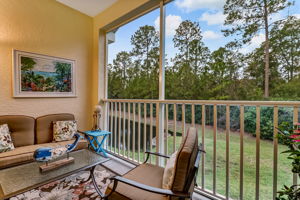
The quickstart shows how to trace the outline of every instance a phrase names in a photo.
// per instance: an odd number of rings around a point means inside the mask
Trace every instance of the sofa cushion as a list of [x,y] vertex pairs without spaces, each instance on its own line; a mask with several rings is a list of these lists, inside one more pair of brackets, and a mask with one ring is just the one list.
[[[16,148],[13,150],[8,152],[0,153],[0,169],[9,167],[17,165],[28,162],[32,162],[33,160],[33,154],[36,149],[43,147],[53,147],[64,146],[72,143],[76,140],[71,140],[69,141],[57,142],[53,143],[49,143],[34,145],[25,146]],[[87,144],[86,140],[80,140],[75,150],[77,150],[87,148]]]
[[53,122],[53,137],[54,141],[58,142],[60,141],[64,141],[71,140],[76,132],[77,132],[77,125],[76,121],[57,121]]
[[59,121],[74,120],[75,118],[73,114],[63,113],[61,114],[52,114],[44,116],[38,117],[36,120],[36,143],[39,144],[48,143],[53,141],[53,122],[55,121]]
[[3,115],[5,116],[0,116],[0,124],[8,124],[8,126],[13,143],[15,147],[19,147],[29,145],[33,145],[34,143],[34,131],[35,119],[32,117],[20,115]]
[[[124,177],[138,182],[144,184],[154,187],[161,188],[162,186],[162,179],[164,170],[165,169],[160,167],[149,164],[141,164],[123,176]],[[119,182],[115,192],[108,198],[114,200],[124,199],[129,200],[127,199],[138,200],[165,200],[169,199],[166,196],[153,193],[145,191],[123,183]],[[106,194],[110,192],[112,187],[112,183],[106,191]]]
[[198,138],[197,129],[193,127],[190,127],[187,132],[187,134],[180,146],[177,156],[176,161],[175,168],[174,181],[173,179],[172,191],[183,192],[188,192],[183,190],[187,182],[188,174],[192,169],[194,166],[195,161],[197,156],[198,142]]
[[0,126],[0,153],[10,151],[14,149],[14,147],[10,134],[9,129],[7,124],[3,124],[1,125]]

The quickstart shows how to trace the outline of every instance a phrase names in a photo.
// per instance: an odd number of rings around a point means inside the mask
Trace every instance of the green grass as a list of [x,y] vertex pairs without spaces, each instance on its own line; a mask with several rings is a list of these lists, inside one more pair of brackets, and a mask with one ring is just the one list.
[[[268,200],[272,199],[273,191],[273,145],[272,141],[260,140],[260,200]],[[256,167],[256,141],[254,137],[244,134],[244,200],[250,200],[255,199]],[[240,183],[240,137],[238,133],[230,133],[230,142],[229,146],[230,152],[230,176],[229,174],[230,186],[229,191],[231,199],[239,199]],[[226,137],[225,132],[218,130],[217,137],[217,160],[216,164],[217,168],[216,177],[216,192],[221,195],[225,196],[226,182]],[[206,149],[205,160],[205,171],[204,175],[205,183],[205,189],[212,190],[213,186],[213,132],[211,128],[206,128],[205,133],[205,145]],[[291,185],[292,183],[291,162],[286,158],[286,155],[280,153],[288,148],[282,145],[278,145],[278,179],[277,190],[281,189],[284,184]],[[174,152],[173,146],[174,136],[168,136],[168,154]],[[197,179],[198,186],[201,186],[201,163]],[[180,136],[176,136],[176,147],[179,147],[182,137]],[[201,134],[201,129],[199,129],[199,142],[201,142],[202,135]],[[144,155],[141,150],[140,156],[142,162],[144,159]],[[136,151],[134,155],[136,161],[138,158],[138,154]],[[131,159],[134,153],[130,152],[129,151]],[[156,159],[152,158],[154,164]],[[151,151],[155,151],[154,147]]]

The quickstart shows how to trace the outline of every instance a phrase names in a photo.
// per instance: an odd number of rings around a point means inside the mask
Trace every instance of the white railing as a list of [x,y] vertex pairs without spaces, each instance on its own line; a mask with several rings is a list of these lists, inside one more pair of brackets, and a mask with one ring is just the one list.
[[[207,153],[203,156],[198,177],[198,190],[214,197],[221,199],[275,199],[277,190],[284,184],[297,184],[297,176],[291,174],[290,179],[288,174],[290,170],[289,164],[279,152],[285,146],[278,144],[278,131],[273,127],[278,127],[279,120],[284,121],[290,116],[281,116],[281,109],[290,110],[292,123],[298,122],[300,102],[274,101],[216,101],[194,100],[124,100],[108,99],[102,101],[106,104],[107,112],[106,118],[108,128],[113,134],[109,137],[106,148],[111,152],[133,162],[140,163],[145,159],[143,152],[148,151],[164,151],[160,153],[170,154],[176,151],[189,126],[195,126],[199,128],[199,139]],[[266,108],[270,109],[273,113],[272,122],[273,140],[261,140],[261,128],[266,129],[260,124],[263,117],[261,110]],[[245,121],[250,113],[244,109],[255,108],[255,124],[252,136],[245,131]],[[158,118],[161,104],[165,105],[164,129],[164,133],[159,133],[159,122]],[[231,121],[234,117],[230,115],[233,108],[238,116],[235,121]],[[164,142],[164,150],[157,148],[160,142]],[[240,124],[235,130],[231,127],[234,122]],[[159,164],[158,160],[151,158],[149,162]],[[158,134],[163,134],[163,141],[158,140]],[[269,158],[266,152],[270,153]],[[217,124],[223,122],[223,125]]]

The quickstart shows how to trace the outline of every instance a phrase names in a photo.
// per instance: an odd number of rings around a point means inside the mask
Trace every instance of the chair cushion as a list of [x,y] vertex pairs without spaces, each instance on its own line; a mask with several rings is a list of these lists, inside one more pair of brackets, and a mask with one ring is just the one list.
[[[33,154],[36,149],[43,147],[53,147],[64,146],[68,144],[70,144],[74,142],[74,140],[70,140],[72,141],[57,142],[53,143],[48,143],[36,145],[32,145],[15,148],[14,150],[8,152],[0,153],[0,169],[9,167],[17,165],[24,163],[31,162],[33,161]],[[87,144],[86,140],[80,140],[75,150],[77,150],[87,148]]]
[[162,186],[163,189],[171,189],[172,187],[175,171],[175,163],[177,155],[177,151],[175,152],[174,152],[168,160],[164,169],[163,179]]
[[[143,184],[148,185],[153,187],[162,188],[162,179],[164,170],[165,169],[160,167],[149,164],[141,164],[123,176],[124,177],[138,182]],[[109,199],[116,200],[122,199],[143,200],[165,200],[169,199],[166,196],[153,193],[145,191],[123,183],[119,182],[115,192],[109,197]],[[110,192],[113,185],[114,184],[111,184],[106,191],[106,194]]]
[[44,116],[38,117],[36,120],[36,143],[38,144],[49,143],[53,141],[53,122],[56,121],[61,121],[74,120],[75,118],[73,114],[70,114],[65,113],[61,114],[52,114]]
[[189,127],[187,134],[180,146],[177,156],[176,161],[175,168],[174,181],[173,179],[172,191],[183,192],[188,192],[183,190],[187,181],[188,176],[188,172],[190,172],[194,166],[195,161],[196,161],[198,145],[198,138],[197,129],[193,127]]
[[53,122],[53,137],[54,141],[58,142],[60,141],[64,141],[71,140],[76,132],[77,132],[77,125],[76,121],[57,121]]
[[34,144],[34,133],[35,119],[32,117],[20,115],[2,115],[4,116],[0,116],[0,124],[7,124],[9,129],[10,133],[14,146],[15,147],[19,147],[23,146],[32,145]]
[[13,150],[14,148],[14,147],[10,134],[9,129],[7,124],[2,124],[4,125],[0,125],[0,153]]

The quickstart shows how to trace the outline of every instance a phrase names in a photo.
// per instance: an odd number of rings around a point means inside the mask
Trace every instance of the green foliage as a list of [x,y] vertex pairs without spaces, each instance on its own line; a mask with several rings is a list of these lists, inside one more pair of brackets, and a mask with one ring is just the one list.
[[[269,99],[269,87],[271,80],[269,80],[270,76],[270,43],[269,39],[270,35],[270,29],[274,23],[270,23],[270,18],[272,14],[277,13],[282,10],[293,4],[287,0],[254,0],[250,1],[232,0],[227,0],[224,6],[224,14],[226,15],[226,19],[224,24],[230,27],[224,30],[223,31],[225,36],[236,35],[241,36],[239,39],[238,37],[232,42],[230,42],[228,46],[235,47],[240,47],[244,44],[250,43],[253,38],[260,30],[264,30],[265,41],[263,44],[263,48],[264,50],[263,55],[264,61],[260,64],[264,64],[264,70],[262,74],[264,74],[264,97]],[[280,23],[277,20],[277,27]]]
[[279,196],[275,198],[277,199],[275,200],[299,200],[300,196],[300,189],[298,185],[293,185],[290,187],[289,187],[285,185],[284,185],[281,191],[278,192]]
[[284,79],[288,81],[292,80],[293,78],[297,78],[297,72],[299,72],[300,66],[300,19],[296,19],[295,17],[291,16],[286,19],[276,22],[276,25],[272,29],[270,33],[271,36],[270,41],[270,45],[272,49],[272,53],[276,58],[276,62],[278,70],[282,73]]
[[[166,60],[165,79],[166,99],[181,99],[230,100],[264,100],[265,78],[265,43],[248,54],[243,54],[229,44],[210,53],[202,40],[201,28],[197,22],[186,20],[178,26],[173,39],[174,47],[178,50],[175,56]],[[139,28],[131,37],[132,51],[120,51],[108,68],[108,92],[109,98],[133,99],[158,99],[159,35],[154,27],[146,25]],[[292,16],[285,19],[275,22],[269,27],[270,31],[269,80],[270,96],[269,100],[299,100],[300,94],[300,67],[299,63],[300,57],[300,32],[299,21]],[[265,26],[263,23],[264,11],[263,7],[267,1],[268,16],[275,13],[290,5],[287,0],[261,0],[249,1],[227,0],[225,7],[225,13],[227,17],[225,24],[232,28],[225,30],[225,35],[236,34],[242,36],[240,41],[232,41],[237,44],[248,43],[259,30]],[[264,139],[273,140],[273,109],[268,107],[261,107],[260,136]],[[245,107],[245,131],[256,137],[256,112],[255,107]],[[231,129],[235,131],[240,129],[239,112],[239,107],[232,106],[230,111],[231,115]],[[279,108],[279,122],[286,121],[292,124],[292,110],[287,108]],[[218,107],[218,128],[225,128],[224,107]],[[213,116],[212,107],[206,105],[206,125],[212,125]],[[191,108],[186,105],[186,122],[191,122]],[[201,107],[197,107],[195,119],[200,122],[201,118]],[[169,118],[173,119],[173,107],[169,107]],[[182,113],[179,107],[177,119],[181,120]]]
[[[287,150],[281,153],[289,154],[288,155],[288,160],[289,158],[292,162],[292,167],[291,171],[296,174],[300,177],[300,146],[299,142],[295,141],[295,139],[291,136],[296,134],[299,135],[299,133],[296,133],[295,130],[299,131],[298,127],[296,126],[295,125],[294,129],[290,129],[288,125],[286,124],[282,124],[284,125],[280,127],[278,136],[282,143],[288,146],[289,150]],[[285,185],[284,185],[281,191],[278,192],[279,196],[275,199],[280,200],[298,200],[300,197],[300,191],[299,187],[300,185],[293,185],[289,187]]]
[[278,12],[291,5],[292,3],[287,0],[254,0],[250,1],[232,0],[227,0],[224,6],[224,14],[227,15],[224,25],[229,25],[231,27],[223,30],[225,36],[236,34],[242,37],[238,38],[234,41],[236,46],[250,42],[253,37],[262,29],[269,30],[269,17],[273,14]]
[[56,74],[57,74],[56,79],[56,87],[59,91],[64,92],[70,91],[71,87],[71,64],[69,63],[56,62],[55,64]]
[[36,63],[33,59],[28,57],[23,57],[22,55],[21,60],[21,70],[24,71],[31,71],[34,67],[34,66]]

